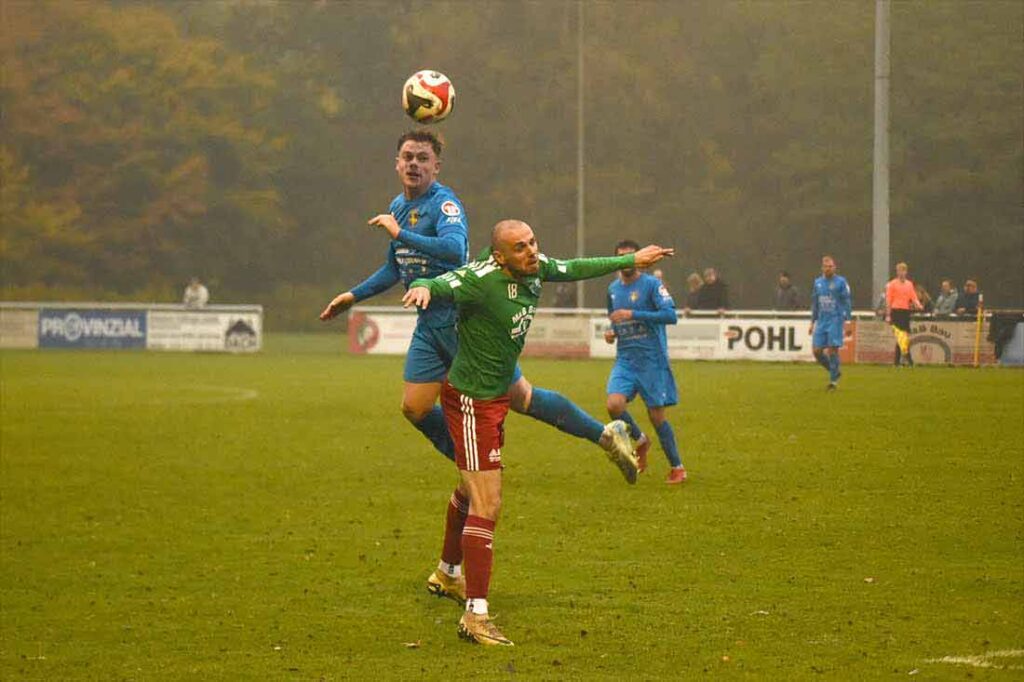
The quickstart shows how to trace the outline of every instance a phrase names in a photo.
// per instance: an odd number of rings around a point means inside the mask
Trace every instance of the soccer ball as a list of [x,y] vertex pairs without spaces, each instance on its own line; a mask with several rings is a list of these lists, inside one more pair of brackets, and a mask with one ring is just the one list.
[[425,70],[416,73],[407,79],[403,87],[402,102],[405,112],[418,123],[436,123],[446,118],[452,111],[455,98],[455,90],[450,80],[443,74],[437,71]]

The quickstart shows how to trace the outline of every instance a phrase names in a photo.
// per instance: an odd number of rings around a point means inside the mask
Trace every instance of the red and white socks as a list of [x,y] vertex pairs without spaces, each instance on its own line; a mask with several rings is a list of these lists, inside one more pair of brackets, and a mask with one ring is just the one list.
[[487,614],[487,598],[493,563],[493,542],[495,522],[478,516],[468,515],[462,533],[462,549],[464,569],[466,580],[467,610],[480,615]]

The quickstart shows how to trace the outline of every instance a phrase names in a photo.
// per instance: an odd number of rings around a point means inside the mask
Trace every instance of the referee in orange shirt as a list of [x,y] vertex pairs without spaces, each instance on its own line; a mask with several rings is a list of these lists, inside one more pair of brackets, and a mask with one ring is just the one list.
[[909,351],[910,339],[910,316],[912,310],[919,310],[923,308],[916,294],[913,283],[907,278],[908,268],[906,262],[901,262],[896,265],[896,277],[887,283],[886,290],[886,322],[891,324],[897,341],[894,364],[899,367],[902,361],[908,366],[913,366],[913,361]]

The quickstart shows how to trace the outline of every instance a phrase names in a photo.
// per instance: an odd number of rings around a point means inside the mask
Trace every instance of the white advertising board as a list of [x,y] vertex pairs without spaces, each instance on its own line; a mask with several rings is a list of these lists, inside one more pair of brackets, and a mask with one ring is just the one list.
[[809,331],[809,321],[800,319],[766,319],[729,319],[720,321],[721,329],[720,359],[736,359],[766,361],[813,361],[812,340]]
[[153,350],[253,352],[260,350],[262,339],[262,322],[260,314],[253,312],[174,311],[149,311],[148,316],[148,327],[145,348]]
[[417,313],[404,311],[397,307],[393,312],[376,310],[366,311],[353,311],[349,318],[348,323],[349,347],[351,352],[358,353],[404,355],[407,351],[417,320]]
[[[674,360],[716,360],[735,359],[766,361],[813,361],[807,320],[761,319],[728,319],[680,318],[677,324],[665,327],[669,357]],[[603,331],[609,327],[608,318],[595,316],[591,320],[590,346],[592,358],[610,358],[615,356],[615,345],[605,343]]]
[[38,348],[39,310],[0,309],[0,348]]

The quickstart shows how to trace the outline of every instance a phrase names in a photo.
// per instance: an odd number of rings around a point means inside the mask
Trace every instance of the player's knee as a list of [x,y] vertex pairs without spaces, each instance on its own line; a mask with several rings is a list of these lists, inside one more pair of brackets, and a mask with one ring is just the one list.
[[613,417],[619,417],[626,409],[626,402],[623,396],[616,394],[612,394],[607,397],[606,406],[609,415]]
[[418,423],[427,417],[434,405],[426,406],[413,403],[403,400],[401,410],[406,419],[413,423]]
[[482,495],[477,498],[472,499],[472,505],[471,513],[493,521],[497,521],[501,510],[501,494],[496,494]]
[[661,426],[666,420],[666,415],[664,409],[652,409],[648,411],[648,416],[652,423],[656,428]]

